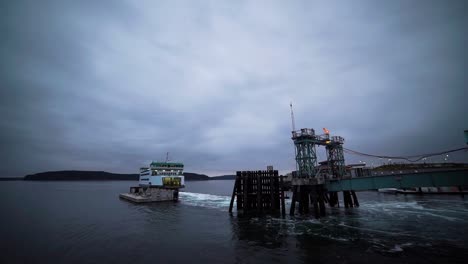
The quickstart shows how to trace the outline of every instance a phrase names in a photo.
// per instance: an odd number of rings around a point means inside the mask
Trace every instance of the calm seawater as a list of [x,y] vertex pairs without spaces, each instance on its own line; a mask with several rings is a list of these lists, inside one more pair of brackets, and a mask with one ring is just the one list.
[[180,201],[141,205],[132,204],[118,198],[119,193],[128,191],[128,187],[137,183],[126,181],[76,182],[0,182],[0,263],[202,263],[304,263],[308,262],[351,263],[373,262],[386,263],[447,263],[466,262],[468,258],[468,197],[452,196],[422,196],[381,194],[374,192],[357,193],[362,207],[351,209],[337,208],[329,209],[327,218],[316,220],[311,217],[282,217],[274,216],[252,217],[239,217],[229,214],[228,210],[233,181],[187,182],[187,186],[180,195]]

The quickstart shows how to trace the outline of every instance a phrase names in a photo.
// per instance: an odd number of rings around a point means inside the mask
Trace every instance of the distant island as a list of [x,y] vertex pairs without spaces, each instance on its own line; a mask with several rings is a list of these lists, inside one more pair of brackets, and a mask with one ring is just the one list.
[[[102,171],[84,171],[71,170],[67,171],[55,171],[45,172],[27,175],[22,179],[32,181],[65,181],[70,180],[70,181],[93,180],[123,180],[138,181],[140,175],[136,174],[123,174],[113,173]],[[186,181],[193,181],[216,180],[230,180],[235,179],[236,175],[225,175],[213,177],[206,176],[208,175],[186,172],[182,174],[184,174]]]
[[25,179],[22,177],[0,177],[0,181],[21,181]]

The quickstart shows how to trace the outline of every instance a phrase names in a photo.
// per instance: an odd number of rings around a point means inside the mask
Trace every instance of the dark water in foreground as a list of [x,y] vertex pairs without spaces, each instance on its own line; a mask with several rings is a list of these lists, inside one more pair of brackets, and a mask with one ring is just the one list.
[[233,181],[189,182],[178,203],[168,202],[146,205],[136,205],[118,199],[118,193],[127,191],[132,182],[104,182],[0,182],[0,263],[202,263],[293,263],[318,262],[341,263],[377,262],[382,263],[452,263],[468,261],[468,199],[457,196],[412,196],[381,194],[373,192],[359,193],[361,207],[354,209],[328,209],[329,216],[323,219],[279,217],[272,216],[245,218],[229,215],[228,210]]

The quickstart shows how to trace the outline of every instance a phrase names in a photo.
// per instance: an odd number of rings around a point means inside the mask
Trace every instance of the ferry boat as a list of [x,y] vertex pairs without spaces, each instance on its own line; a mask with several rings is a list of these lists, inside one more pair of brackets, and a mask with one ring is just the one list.
[[119,197],[126,200],[137,203],[141,203],[165,201],[177,201],[179,196],[179,189],[185,187],[183,172],[184,165],[182,163],[174,162],[168,162],[166,158],[166,162],[152,162],[149,167],[144,167],[140,168],[139,181],[139,186],[130,187],[130,193],[121,193]]
[[144,187],[152,187],[175,188],[184,188],[184,181],[183,170],[184,166],[182,163],[166,162],[152,162],[149,167],[144,167],[140,168],[139,186]]

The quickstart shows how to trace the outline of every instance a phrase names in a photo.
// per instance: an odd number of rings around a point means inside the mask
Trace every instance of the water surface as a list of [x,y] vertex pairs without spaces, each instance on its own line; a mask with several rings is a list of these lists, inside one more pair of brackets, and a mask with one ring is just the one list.
[[0,221],[0,263],[191,263],[195,262],[220,263],[290,263],[320,262],[341,263],[377,262],[384,263],[407,262],[417,263],[464,262],[468,257],[468,200],[459,196],[430,196],[394,195],[371,192],[357,193],[362,207],[352,209],[336,208],[328,209],[328,217],[316,220],[309,216],[285,217],[276,216],[244,217],[229,214],[228,210],[233,180],[187,182],[187,186],[180,195],[180,201],[140,205],[130,203],[118,198],[118,193],[127,191],[136,182],[122,181],[73,182],[0,182],[0,207],[2,214]]

